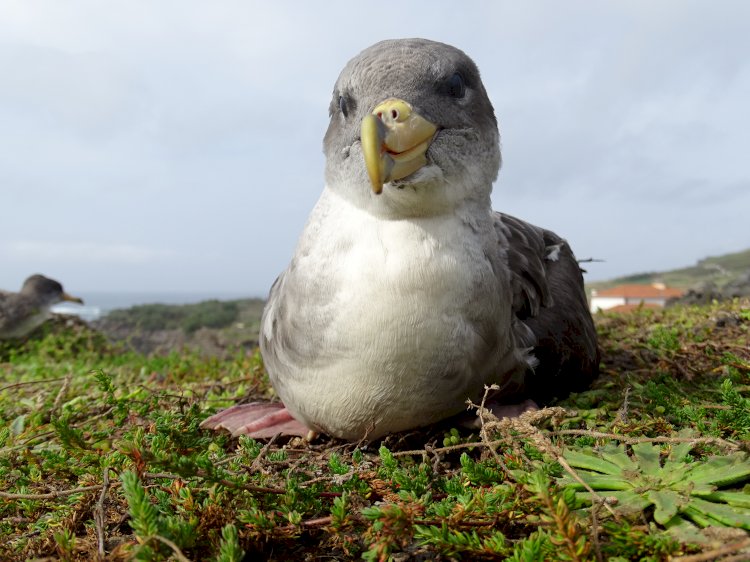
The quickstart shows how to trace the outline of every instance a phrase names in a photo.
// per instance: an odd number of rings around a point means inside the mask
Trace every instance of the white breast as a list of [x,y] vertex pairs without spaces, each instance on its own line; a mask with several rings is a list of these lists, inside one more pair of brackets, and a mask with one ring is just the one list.
[[[475,398],[500,364],[508,361],[514,350],[509,332],[510,320],[506,281],[495,276],[477,234],[457,215],[405,220],[386,220],[362,211],[326,189],[300,241],[293,267],[287,271],[272,306],[295,304],[294,321],[280,327],[276,311],[267,309],[263,329],[274,353],[264,353],[271,379],[285,404],[301,421],[343,438],[373,437],[436,421],[463,409],[466,398]],[[287,342],[307,337],[317,342],[314,348],[302,354],[285,352],[280,341],[280,330]]]

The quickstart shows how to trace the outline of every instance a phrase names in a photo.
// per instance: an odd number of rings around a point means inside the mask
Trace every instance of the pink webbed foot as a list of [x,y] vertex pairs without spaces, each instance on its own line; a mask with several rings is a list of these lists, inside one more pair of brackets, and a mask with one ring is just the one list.
[[208,418],[201,423],[202,428],[218,430],[227,430],[234,436],[245,434],[253,438],[269,438],[279,434],[305,437],[309,438],[311,430],[291,416],[289,412],[282,403],[265,403],[255,402],[246,404],[235,405]]

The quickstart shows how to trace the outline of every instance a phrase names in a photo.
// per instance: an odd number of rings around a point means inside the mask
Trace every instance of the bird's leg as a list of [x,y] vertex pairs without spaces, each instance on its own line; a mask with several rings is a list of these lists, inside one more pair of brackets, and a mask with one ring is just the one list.
[[245,434],[253,438],[269,438],[279,434],[305,437],[309,439],[311,435],[311,430],[291,416],[289,412],[282,403],[263,403],[255,402],[246,404],[235,405],[208,418],[201,423],[202,428],[218,430],[223,429],[230,432],[234,436]]
[[[488,399],[484,405],[487,410],[491,411],[493,415],[499,419],[506,418],[515,418],[521,416],[524,412],[539,410],[539,407],[533,400],[527,399],[519,403],[510,404],[504,403],[500,403],[493,399]],[[457,423],[461,426],[465,428],[474,430],[482,427],[482,423],[481,418],[474,412],[469,413],[464,413],[457,415]]]
[[534,411],[539,410],[539,407],[533,400],[527,399],[522,402],[514,404],[501,404],[491,400],[486,403],[485,407],[491,411],[498,419],[519,417],[524,413],[528,411]]

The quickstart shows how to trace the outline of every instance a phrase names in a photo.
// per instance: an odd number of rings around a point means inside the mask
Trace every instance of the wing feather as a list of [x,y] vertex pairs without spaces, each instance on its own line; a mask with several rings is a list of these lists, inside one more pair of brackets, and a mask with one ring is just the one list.
[[586,299],[581,269],[567,242],[554,233],[505,214],[495,213],[495,226],[507,241],[507,259],[510,270],[513,295],[513,309],[517,320],[514,329],[518,342],[532,342],[534,355],[538,361],[537,366],[526,374],[522,393],[542,403],[586,388],[598,373],[599,353],[596,332]]

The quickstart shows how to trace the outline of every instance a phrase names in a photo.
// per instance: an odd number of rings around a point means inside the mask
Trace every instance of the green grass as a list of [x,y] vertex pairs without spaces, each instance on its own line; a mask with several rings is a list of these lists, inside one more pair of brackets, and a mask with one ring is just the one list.
[[[274,397],[258,354],[239,353],[224,360],[186,351],[153,358],[120,349],[81,324],[51,323],[24,343],[0,343],[0,560],[24,560],[47,557],[68,560],[208,560],[272,559],[277,560],[330,559],[600,560],[660,560],[723,548],[747,548],[750,511],[750,461],[747,457],[750,439],[750,304],[737,302],[710,307],[639,311],[631,315],[599,315],[597,320],[603,352],[602,375],[591,390],[575,395],[552,409],[510,421],[489,421],[478,435],[445,424],[367,444],[348,444],[323,438],[311,444],[288,438],[267,443],[203,431],[198,426],[205,417],[250,395],[259,400]],[[695,484],[670,476],[678,469],[697,478]],[[732,479],[717,478],[727,460],[732,461]],[[587,492],[567,467],[595,490]]]
[[[718,287],[722,287],[739,277],[750,269],[750,249],[726,255],[708,257],[699,261],[696,265],[662,272],[644,272],[603,281],[587,283],[587,292],[592,289],[603,290],[623,284],[649,284],[657,282],[662,282],[672,287],[687,289],[709,281],[715,283]],[[590,270],[594,271],[593,265]]]

